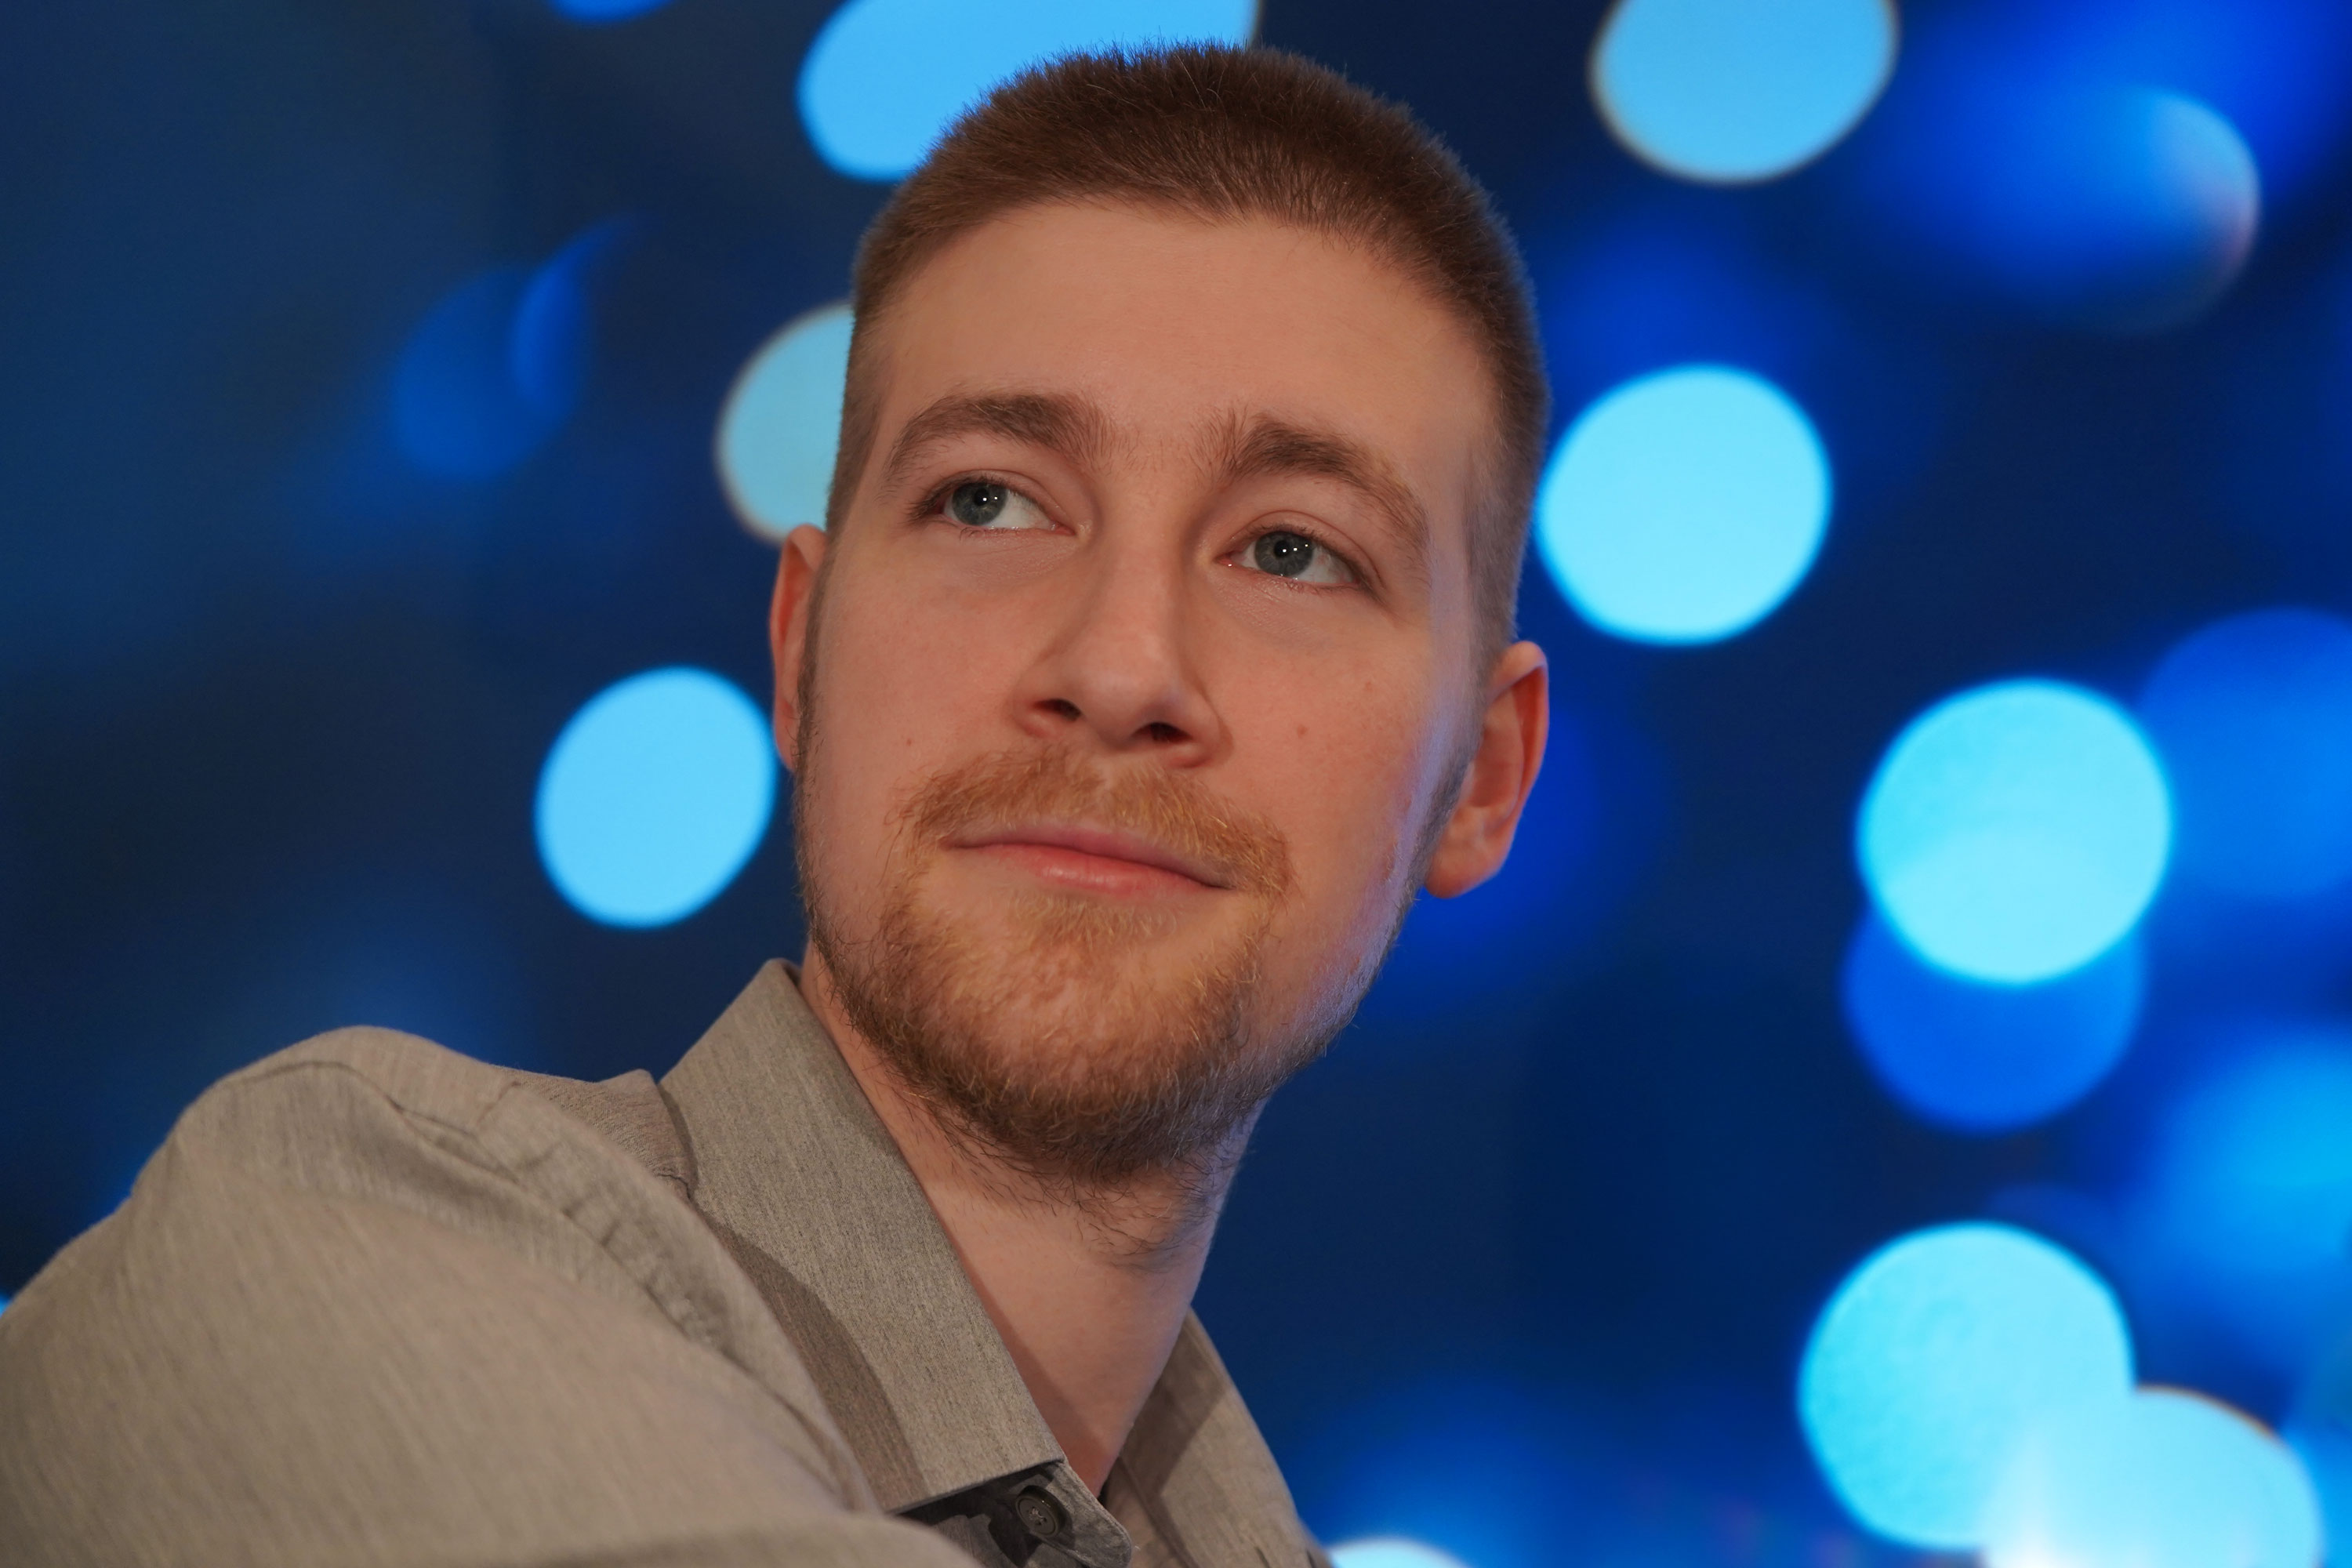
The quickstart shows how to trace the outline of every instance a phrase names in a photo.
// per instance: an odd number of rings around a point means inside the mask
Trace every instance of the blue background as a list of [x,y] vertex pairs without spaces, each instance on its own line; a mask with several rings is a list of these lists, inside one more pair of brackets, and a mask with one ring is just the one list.
[[[1419,910],[1354,1027],[1269,1110],[1213,1257],[1199,1305],[1318,1531],[1419,1535],[1484,1568],[1565,1561],[1832,1565],[1911,1560],[1847,1521],[1813,1470],[1791,1404],[1798,1354],[1829,1291],[1874,1247],[1913,1227],[1985,1215],[2042,1230],[2101,1268],[2131,1315],[2142,1378],[2197,1386],[2272,1422],[2331,1420],[2351,1295],[2328,1273],[2289,1322],[2248,1310],[2162,1220],[2263,1200],[2168,1173],[2182,1104],[2280,1042],[2330,1041],[2352,1004],[2352,904],[2340,890],[2262,902],[2169,879],[2137,936],[2147,994],[2123,1061],[2074,1106],[2004,1132],[1950,1126],[1891,1093],[1853,1037],[1841,978],[1869,905],[1853,855],[1855,811],[1884,749],[1910,719],[1955,690],[2022,676],[2072,680],[2129,705],[2175,643],[2225,616],[2283,605],[2352,614],[2352,22],[2322,4],[1912,5],[1887,96],[1821,162],[1750,187],[1683,184],[1632,157],[1598,118],[1584,77],[1601,5],[1267,0],[1259,34],[1412,104],[1494,190],[1525,243],[1564,427],[1612,385],[1677,363],[1728,363],[1770,378],[1811,416],[1836,475],[1835,512],[1810,576],[1753,630],[1703,647],[1618,642],[1586,626],[1532,562],[1520,612],[1557,672],[1557,736],[1516,859],[1488,889]],[[782,816],[741,876],[691,919],[652,930],[600,926],[565,904],[537,858],[531,810],[547,749],[583,701],[639,670],[690,664],[765,696],[763,613],[775,556],[731,516],[709,458],[717,413],[736,371],[777,326],[844,293],[852,246],[887,188],[828,170],[798,118],[795,73],[828,9],[820,0],[677,0],[594,24],[536,0],[89,0],[0,14],[0,1292],[115,1205],[180,1108],[218,1075],[317,1030],[355,1021],[404,1026],[491,1060],[591,1078],[671,1064],[765,959],[802,938]],[[2025,187],[1989,104],[2110,79],[2195,94],[2231,119],[2263,170],[2263,226],[2250,261],[2208,307],[2147,331],[2145,277],[2048,229],[2088,210],[2131,247],[2135,190],[2088,153]],[[502,319],[536,279],[544,340],[518,337],[509,401],[468,402],[469,310]],[[2318,1203],[2317,1269],[2339,1267],[2351,1200]],[[2313,1160],[2323,1195],[2352,1192],[2352,1158]],[[2345,1148],[2352,1129],[2303,1116],[2290,1135]],[[2352,800],[2295,807],[2338,837]]]

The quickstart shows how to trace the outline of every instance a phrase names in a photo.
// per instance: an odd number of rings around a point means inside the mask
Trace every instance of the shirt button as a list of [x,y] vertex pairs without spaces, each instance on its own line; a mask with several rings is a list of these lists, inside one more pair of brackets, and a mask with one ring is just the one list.
[[1019,1493],[1014,1501],[1014,1510],[1023,1527],[1032,1535],[1040,1540],[1049,1540],[1058,1535],[1066,1526],[1066,1518],[1060,1505],[1044,1490],[1031,1489]]

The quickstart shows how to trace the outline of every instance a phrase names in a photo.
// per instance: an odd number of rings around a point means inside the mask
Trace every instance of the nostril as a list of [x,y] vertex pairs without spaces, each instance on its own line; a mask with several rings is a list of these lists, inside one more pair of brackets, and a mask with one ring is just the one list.
[[1185,740],[1184,733],[1175,726],[1161,722],[1154,722],[1147,726],[1145,733],[1151,742],[1158,744],[1171,744]]
[[1048,700],[1043,706],[1060,718],[1076,721],[1082,717],[1081,711],[1076,705],[1066,700]]

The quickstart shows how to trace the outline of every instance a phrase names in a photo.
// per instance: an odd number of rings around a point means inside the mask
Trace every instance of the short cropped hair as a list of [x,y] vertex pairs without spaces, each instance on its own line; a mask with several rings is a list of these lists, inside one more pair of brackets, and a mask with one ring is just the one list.
[[1529,288],[1517,249],[1487,195],[1441,141],[1409,111],[1297,55],[1264,47],[1188,47],[1067,56],[1012,79],[957,121],[873,221],[858,249],[853,278],[854,333],[842,436],[828,510],[828,527],[838,529],[875,441],[878,407],[873,333],[913,273],[962,235],[1014,210],[1056,202],[1110,201],[1165,209],[1211,221],[1259,218],[1301,226],[1361,247],[1398,268],[1468,329],[1491,374],[1496,426],[1492,449],[1481,455],[1483,502],[1470,521],[1471,584],[1484,668],[1512,637],[1519,570],[1549,419],[1549,397]]

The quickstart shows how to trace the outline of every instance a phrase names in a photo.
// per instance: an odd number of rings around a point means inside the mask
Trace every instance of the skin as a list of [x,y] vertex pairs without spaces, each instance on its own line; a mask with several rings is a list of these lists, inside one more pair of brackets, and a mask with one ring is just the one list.
[[[786,541],[772,616],[780,750],[798,774],[799,697],[820,567],[825,572],[814,692],[824,788],[801,787],[844,931],[869,931],[879,915],[894,804],[930,772],[1022,746],[1069,746],[1098,768],[1180,770],[1281,831],[1294,878],[1271,912],[1155,847],[1066,822],[1031,823],[940,854],[920,879],[920,897],[987,933],[1012,901],[1039,889],[1143,911],[1137,958],[1151,965],[1192,963],[1267,921],[1252,1033],[1286,1038],[1341,1017],[1378,962],[1414,869],[1410,850],[1433,811],[1447,812],[1423,884],[1439,897],[1468,891],[1500,868],[1542,755],[1548,709],[1544,655],[1522,641],[1478,669],[1466,534],[1492,420],[1487,374],[1465,329],[1388,264],[1308,231],[1257,220],[1215,224],[1121,205],[1054,205],[1020,210],[968,233],[913,276],[882,323],[877,436],[835,539],[804,527]],[[809,952],[803,988],[916,1173],[1050,1427],[1080,1477],[1099,1490],[1165,1361],[1192,1296],[1245,1126],[1187,1170],[1150,1173],[1116,1192],[1076,1193],[1034,1180],[947,1131],[849,1024],[819,952]],[[972,420],[898,452],[956,398],[1047,398],[1084,417],[1058,431]],[[1272,422],[1349,456],[1339,473],[1229,460]],[[975,477],[1020,492],[999,527],[972,531],[928,500]],[[1303,583],[1255,569],[1255,540],[1272,530],[1301,532],[1332,550]]]

